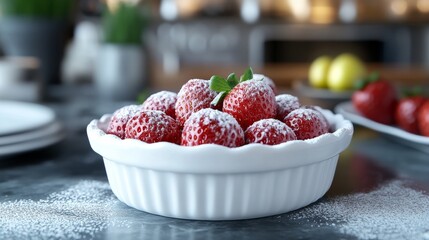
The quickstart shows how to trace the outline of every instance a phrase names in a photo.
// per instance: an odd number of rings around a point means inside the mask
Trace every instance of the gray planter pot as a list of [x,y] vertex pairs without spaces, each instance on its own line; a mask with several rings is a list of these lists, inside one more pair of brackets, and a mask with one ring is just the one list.
[[137,45],[104,44],[103,44],[99,47],[94,77],[95,83],[100,96],[105,99],[118,100],[136,100],[139,92],[141,91],[146,84],[147,69],[144,52],[141,46]]
[[0,20],[0,39],[3,51],[9,56],[32,56],[38,58],[41,62],[41,70],[40,74],[45,83],[60,83],[59,73],[65,45],[66,37],[66,29],[67,25],[65,21],[42,19],[19,17],[7,17]]

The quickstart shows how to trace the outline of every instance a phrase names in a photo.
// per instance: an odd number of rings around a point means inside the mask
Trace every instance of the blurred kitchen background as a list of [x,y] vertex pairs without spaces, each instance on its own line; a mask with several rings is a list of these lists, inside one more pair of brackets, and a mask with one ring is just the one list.
[[226,76],[230,72],[241,72],[251,65],[255,71],[271,77],[282,91],[292,90],[295,81],[305,81],[310,63],[320,55],[336,55],[346,52],[351,53],[361,58],[369,68],[380,71],[385,78],[403,84],[429,84],[429,0],[196,0],[0,0],[0,98],[39,101],[49,97],[58,86],[69,88],[81,87],[106,98],[133,100],[141,93],[164,89],[178,91],[181,85],[191,78],[209,78],[214,74]]

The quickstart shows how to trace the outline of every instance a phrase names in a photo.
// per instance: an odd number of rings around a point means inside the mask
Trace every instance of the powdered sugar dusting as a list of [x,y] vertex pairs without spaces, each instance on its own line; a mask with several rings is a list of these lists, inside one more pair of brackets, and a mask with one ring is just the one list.
[[157,110],[165,112],[168,115],[174,118],[175,118],[175,106],[177,99],[177,94],[173,92],[167,91],[161,91],[156,93],[155,93],[148,97],[146,100],[142,105],[142,109],[149,110]]
[[120,202],[113,195],[108,184],[104,182],[96,181],[82,181],[61,192],[53,193],[46,198],[38,201],[30,200],[23,200],[4,202],[0,203],[0,238],[5,239],[84,239],[91,238],[97,233],[111,226],[129,227],[129,224],[123,220],[114,220],[115,212],[113,207]]
[[277,119],[282,120],[291,112],[296,109],[297,109],[301,106],[297,97],[289,94],[280,94],[282,95],[277,95],[275,98],[277,106]]
[[[156,100],[160,102],[164,102],[167,104],[174,104],[177,98],[177,94],[173,92],[169,91],[161,91],[156,93],[155,93],[148,97],[145,102],[149,102],[152,100]],[[143,103],[143,108],[145,105],[145,103]]]
[[278,92],[277,91],[277,88],[273,80],[270,78],[262,74],[253,74],[253,79],[257,80],[261,81],[260,80],[264,81],[270,86],[274,93]]
[[282,122],[276,119],[263,119],[254,123],[246,129],[245,134],[247,144],[248,143],[259,143],[273,145],[278,144],[292,140],[297,140],[296,136],[292,129]]
[[203,142],[208,143],[215,143],[231,147],[237,147],[237,139],[242,139],[241,144],[245,143],[244,142],[244,133],[242,129],[236,120],[232,116],[228,114],[214,109],[206,108],[192,114],[188,120],[185,123],[182,135],[182,143],[187,143],[183,145],[194,142],[192,138],[196,136],[202,136],[205,138],[205,134],[214,136],[214,139],[204,139]]
[[125,133],[125,138],[138,139],[148,143],[152,143],[164,141],[175,143],[179,143],[180,139],[180,130],[179,126],[176,121],[165,113],[161,111],[153,110],[142,110],[140,113],[129,120],[126,126]]
[[141,105],[127,105],[129,106],[125,106],[117,110],[113,113],[113,117],[117,118],[118,119],[128,119],[129,117],[134,115],[140,111],[142,107]]
[[225,98],[223,104],[223,111],[233,116],[239,123],[243,129],[247,129],[251,124],[261,119],[274,118],[277,112],[276,107],[274,91],[264,81],[252,80],[247,80],[249,81],[242,82],[235,86]]
[[319,111],[308,108],[300,108],[295,110],[294,110],[285,117],[283,121],[294,131],[298,139],[303,140],[310,139],[321,135],[329,132],[329,127],[327,121],[323,115]]
[[125,128],[127,123],[129,119],[141,111],[142,107],[141,105],[128,105],[130,106],[125,106],[115,111],[110,121],[107,129],[107,133],[116,135],[117,136],[122,139],[125,137]]
[[[246,94],[252,94],[256,96],[262,91],[263,92],[271,92],[272,90],[268,84],[267,82],[255,80],[249,80],[241,83],[238,85],[242,85],[242,89],[244,89]],[[245,86],[247,87],[244,87]]]
[[312,226],[321,227],[335,225],[341,233],[349,234],[355,236],[359,239],[379,239],[383,240],[396,239],[410,239],[423,240],[428,239],[429,232],[429,196],[426,194],[408,187],[404,181],[396,180],[385,185],[369,193],[360,193],[337,198],[329,201],[320,203],[304,209],[292,215],[292,219],[308,219],[321,218],[323,223],[316,223]]
[[177,101],[175,106],[176,110],[176,117],[179,123],[183,125],[185,121],[189,118],[191,114],[205,108],[209,108],[212,100],[216,97],[217,93],[209,88],[209,80],[196,79],[192,79],[185,83],[182,87],[179,92],[177,96]]
[[291,116],[293,116],[297,118],[303,119],[307,121],[309,121],[313,118],[316,113],[312,112],[316,110],[309,109],[299,108],[301,109],[297,109],[291,112]]

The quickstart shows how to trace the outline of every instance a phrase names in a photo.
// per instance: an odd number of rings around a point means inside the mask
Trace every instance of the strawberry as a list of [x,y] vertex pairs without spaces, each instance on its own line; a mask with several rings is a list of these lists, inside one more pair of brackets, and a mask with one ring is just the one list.
[[181,126],[183,126],[185,122],[190,116],[193,113],[205,108],[209,108],[212,101],[216,96],[216,92],[212,91],[209,86],[209,81],[200,79],[192,79],[183,85],[178,94],[176,103],[175,108],[176,119]]
[[272,89],[275,95],[277,95],[278,89],[277,91],[277,87],[276,85],[272,79],[264,75],[260,74],[253,74],[253,79],[258,80],[262,80],[266,82]]
[[276,111],[277,111],[274,92],[271,88],[265,81],[253,79],[253,73],[250,67],[241,77],[239,82],[234,74],[230,74],[226,80],[218,76],[213,76],[210,80],[210,88],[220,93],[218,94],[211,104],[216,107],[223,100],[222,107],[223,105],[223,111],[233,116],[238,122],[243,129],[245,129],[255,122],[262,119],[273,118],[276,116]]
[[287,125],[293,130],[297,138],[297,139],[301,140],[310,139],[329,132],[329,128],[326,125],[325,120],[320,116],[324,116],[317,111],[310,108],[301,108],[294,110],[285,117],[283,121]]
[[180,128],[177,122],[173,118],[169,116],[165,113],[161,111],[151,110],[142,110],[136,115],[129,119],[126,125],[125,132],[125,138],[138,139],[144,142],[149,143],[162,142],[162,141],[180,144],[180,136],[181,135]]
[[266,82],[255,80],[250,80],[241,83],[234,87],[231,91],[225,98],[223,104],[223,111],[233,116],[239,123],[245,129],[255,122],[262,119],[273,118],[275,117],[277,111],[274,92],[272,90]]
[[108,125],[107,131],[105,131],[109,134],[112,134],[117,136],[122,139],[124,139],[125,135],[125,130],[126,124],[131,117],[138,113],[141,109],[141,105],[128,105],[130,106],[125,106],[119,109],[114,112]]
[[429,100],[426,100],[425,102],[420,108],[417,115],[417,119],[419,130],[421,135],[429,137]]
[[364,116],[374,121],[384,124],[393,124],[394,120],[394,116],[397,100],[396,93],[394,87],[390,83],[385,80],[379,79],[378,74],[372,74],[361,89],[353,93],[352,98],[352,102],[355,108]]
[[183,128],[182,135],[181,145],[186,146],[194,146],[204,144],[216,144],[231,147],[239,147],[245,143],[243,130],[235,119],[231,115],[211,108],[207,108],[192,114],[185,123]]
[[292,111],[299,108],[300,104],[298,98],[292,95],[288,94],[280,94],[282,95],[278,95],[275,97],[277,109],[277,114],[276,118],[281,121]]
[[175,106],[177,99],[177,94],[169,91],[162,91],[155,93],[148,97],[142,105],[142,109],[147,110],[158,110],[164,112],[171,117],[175,119],[176,118],[175,111]]
[[398,126],[403,129],[407,131],[415,134],[419,134],[419,129],[417,119],[417,114],[420,107],[425,103],[425,98],[420,96],[415,96],[411,97],[407,97],[400,100],[396,108],[395,115],[395,121]]
[[318,108],[312,105],[306,105],[301,107],[302,108],[311,109],[315,111],[316,111],[317,115],[318,114],[322,124],[322,126],[324,129],[328,129],[329,132],[330,128],[330,124],[324,115],[320,112]]
[[270,145],[274,145],[293,140],[296,140],[297,138],[293,130],[284,123],[276,119],[262,119],[254,123],[246,129],[245,133],[246,143],[258,143]]

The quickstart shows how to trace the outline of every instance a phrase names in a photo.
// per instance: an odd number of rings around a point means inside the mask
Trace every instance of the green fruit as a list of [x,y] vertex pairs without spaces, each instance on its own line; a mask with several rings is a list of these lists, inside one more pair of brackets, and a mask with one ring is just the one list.
[[336,57],[333,61],[329,70],[327,84],[330,90],[339,91],[348,90],[352,89],[356,81],[364,77],[366,72],[365,66],[361,60],[357,57],[351,54],[342,54]]
[[321,56],[317,58],[312,62],[312,63],[309,70],[309,81],[310,85],[316,88],[326,88],[327,86],[327,79],[329,70],[332,60],[330,57],[326,56]]

